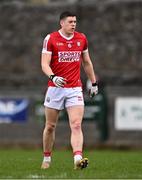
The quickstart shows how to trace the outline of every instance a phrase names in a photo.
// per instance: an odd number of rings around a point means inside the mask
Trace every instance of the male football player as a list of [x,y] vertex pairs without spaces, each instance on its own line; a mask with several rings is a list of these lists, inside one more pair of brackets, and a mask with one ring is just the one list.
[[85,71],[92,84],[90,91],[90,97],[92,97],[98,93],[98,88],[95,75],[92,63],[89,54],[88,49],[88,45],[87,41],[86,36],[82,33],[75,31],[77,22],[76,15],[70,12],[63,12],[60,16],[60,24],[61,28],[56,32],[47,35],[44,40],[42,52],[41,63],[42,69],[45,74],[49,77],[48,88],[46,94],[44,103],[45,109],[45,113],[46,121],[44,130],[43,135],[43,153],[44,155],[41,167],[43,169],[47,169],[51,164],[51,155],[54,142],[55,138],[55,133],[56,125],[58,120],[59,112],[65,108],[66,108],[68,115],[69,119],[69,123],[71,130],[71,144],[73,152],[74,158],[74,165],[75,169],[79,169],[86,168],[88,164],[88,159],[83,157],[83,134],[81,126],[84,112],[84,102],[82,90],[82,86],[80,76],[80,69],[81,63]]

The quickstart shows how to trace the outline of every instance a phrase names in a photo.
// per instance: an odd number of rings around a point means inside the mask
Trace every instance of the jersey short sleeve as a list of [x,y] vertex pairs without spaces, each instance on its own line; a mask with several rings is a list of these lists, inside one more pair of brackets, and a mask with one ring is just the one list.
[[43,44],[42,53],[47,53],[52,54],[52,44],[50,34],[48,34],[45,38]]

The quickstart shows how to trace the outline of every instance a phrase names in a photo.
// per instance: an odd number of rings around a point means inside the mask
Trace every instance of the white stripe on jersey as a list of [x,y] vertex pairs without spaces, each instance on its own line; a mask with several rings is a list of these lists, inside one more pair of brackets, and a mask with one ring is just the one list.
[[48,51],[44,49],[43,48],[42,53],[51,54],[53,53],[50,51]]
[[[50,37],[50,34],[48,34],[45,38],[46,41],[47,39],[47,43]],[[47,44],[46,45],[47,47]]]
[[88,47],[87,49],[82,52],[84,53],[88,52]]
[[43,53],[53,54],[52,53],[51,51],[47,51],[47,46],[50,36],[50,34],[48,34],[45,38],[43,44],[42,54]]

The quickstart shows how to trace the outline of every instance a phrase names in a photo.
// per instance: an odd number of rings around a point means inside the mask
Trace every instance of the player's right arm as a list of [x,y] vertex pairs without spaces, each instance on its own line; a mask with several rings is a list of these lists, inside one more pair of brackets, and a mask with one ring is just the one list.
[[41,59],[41,66],[44,73],[49,77],[51,76],[49,75],[54,75],[54,73],[53,73],[51,68],[50,65],[52,54],[52,42],[50,36],[50,34],[48,34],[45,38],[43,44]]
[[54,74],[52,71],[52,70],[50,66],[51,58],[51,54],[46,53],[42,53],[41,60],[41,64],[42,70],[49,78],[51,75],[55,75]]
[[59,87],[63,87],[66,82],[65,83],[65,79],[59,76],[56,76],[53,72],[50,66],[50,64],[52,56],[52,45],[50,41],[50,35],[47,35],[45,39],[44,40],[42,52],[41,59],[41,64],[42,70],[49,78],[55,85],[55,86]]

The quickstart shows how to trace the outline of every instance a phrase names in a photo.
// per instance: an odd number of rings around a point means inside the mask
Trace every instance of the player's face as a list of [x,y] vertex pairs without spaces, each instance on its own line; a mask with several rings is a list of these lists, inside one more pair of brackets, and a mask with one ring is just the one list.
[[61,27],[65,34],[70,35],[74,33],[76,26],[76,16],[72,16],[74,17],[71,16],[69,17],[68,17],[62,20],[61,20],[60,24],[61,22]]

